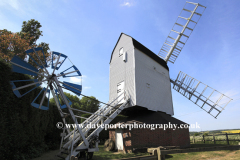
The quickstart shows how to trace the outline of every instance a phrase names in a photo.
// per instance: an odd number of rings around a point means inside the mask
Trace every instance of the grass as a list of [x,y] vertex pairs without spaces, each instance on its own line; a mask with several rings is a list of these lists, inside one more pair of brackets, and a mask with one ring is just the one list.
[[[182,153],[166,155],[166,159],[173,160],[188,160],[186,159],[202,160],[206,159],[210,160],[229,160],[227,159],[236,160],[240,160],[240,151],[238,150],[231,151],[229,150],[224,150],[220,151],[214,151],[198,152]],[[118,152],[105,151],[103,145],[99,145],[99,150],[98,152],[94,152],[93,160],[102,160],[117,159],[133,157],[142,156],[146,156],[150,154],[148,153],[130,153],[126,154]],[[205,143],[203,143],[202,138],[202,136],[195,136],[195,144],[191,144],[191,148],[208,147],[219,146],[223,146],[227,145],[227,141],[217,141],[215,145],[213,141],[205,141]],[[60,160],[55,157],[59,150],[54,150],[56,151],[50,151],[44,154],[40,157],[33,159],[34,160]],[[228,139],[231,140],[239,140],[237,141],[229,141],[230,145],[237,145],[240,141],[240,134],[236,135],[228,135]],[[219,131],[220,132],[214,132],[216,140],[227,140],[225,135],[219,135],[218,137],[218,134],[223,134],[223,133]],[[214,138],[211,136],[205,136],[205,140],[211,140]],[[194,136],[190,136],[190,140],[192,143],[193,137]],[[212,136],[213,132],[210,132],[208,134]],[[232,130],[228,132],[233,132]],[[239,131],[238,129],[237,132]]]
[[[211,160],[209,159],[216,160],[220,159],[222,160],[226,160],[230,159],[235,160],[240,160],[240,152],[239,150],[235,151],[225,150],[221,150],[223,151],[214,151],[198,152],[182,153],[166,155],[166,159],[173,160],[186,160],[191,159],[198,160],[202,160],[206,159]],[[150,154],[147,153],[135,153],[137,154],[131,153],[126,154],[115,152],[108,152],[104,151],[104,149],[102,145],[100,145],[99,148],[100,149],[99,152],[95,152],[94,155],[93,160],[99,160],[116,159],[132,157],[141,156],[145,156]],[[191,144],[191,148],[209,147],[218,146],[222,146],[226,145],[227,146],[226,144],[222,145],[224,144]]]
[[[214,151],[198,152],[182,153],[166,155],[166,159],[173,160],[186,160],[190,159],[199,160],[203,160],[207,159],[218,160],[218,159],[223,160],[229,160],[227,159],[236,160],[240,160],[240,150],[235,151],[237,150],[232,151],[228,150],[224,150],[220,151]],[[133,157],[142,156],[146,156],[150,154],[148,153],[130,153],[126,154],[118,152],[109,151],[105,151],[103,145],[99,145],[99,150],[98,152],[94,152],[94,155],[92,160],[100,160],[117,159]],[[55,154],[57,154],[58,150],[54,151],[50,151],[39,157],[32,160],[60,160],[55,157]],[[191,148],[207,147],[220,146],[224,146],[221,144],[191,144]]]
[[240,150],[234,151],[226,150],[222,150],[224,151],[216,151],[200,152],[196,152],[184,153],[174,154],[166,155],[166,159],[171,160],[230,160],[228,159],[235,160],[240,160]]
[[221,146],[229,146],[226,144],[208,144],[198,143],[196,144],[191,144],[191,148],[195,148],[208,147]]
[[[116,159],[132,157],[141,156],[145,156],[150,154],[148,153],[130,153],[126,154],[118,152],[109,151],[105,151],[103,145],[99,145],[99,150],[98,152],[94,152],[94,154],[92,160],[101,160]],[[55,157],[55,156],[58,152],[60,150],[56,150],[54,151],[50,151],[44,154],[40,157],[33,159],[34,160],[62,160],[59,158]]]
[[[172,154],[166,155],[166,159],[173,160],[186,160],[190,159],[197,160],[230,160],[228,159],[235,160],[240,160],[240,150],[222,150],[218,151],[214,151],[198,152],[182,153]],[[218,146],[227,146],[227,144],[191,144],[191,148],[211,147]]]
[[[228,135],[228,139],[231,140],[237,140],[235,141],[229,141],[229,144],[232,145],[238,145],[238,144],[240,141],[240,135]],[[214,144],[214,142],[212,141],[206,141],[209,140],[213,140],[213,136],[206,136],[204,137],[205,139],[205,143],[208,144]],[[195,141],[197,144],[201,144],[203,143],[202,139],[203,140],[202,136],[195,136]],[[216,133],[215,138],[215,140],[226,140],[226,136],[224,135],[219,135],[219,137]],[[227,144],[227,141],[216,141],[216,144],[220,144],[224,145]],[[193,142],[193,136],[190,136],[190,141]]]
[[99,150],[98,152],[94,152],[93,160],[100,160],[115,159],[127,158],[131,157],[142,156],[146,156],[150,154],[148,153],[130,153],[126,154],[119,152],[110,151],[106,151],[105,152],[104,147],[103,145],[99,145]]

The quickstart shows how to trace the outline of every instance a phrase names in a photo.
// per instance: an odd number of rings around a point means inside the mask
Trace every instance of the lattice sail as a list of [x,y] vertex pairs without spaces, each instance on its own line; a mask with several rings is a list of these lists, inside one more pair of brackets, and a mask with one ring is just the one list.
[[192,32],[198,22],[204,11],[206,7],[199,4],[198,3],[186,2],[186,3],[181,12],[179,16],[163,45],[158,54],[158,56],[165,60],[166,62],[171,61],[169,62],[174,63],[186,43]]
[[173,89],[174,89],[190,100],[204,110],[211,115],[216,118],[223,110],[232,99],[214,89],[203,83],[199,81],[180,71],[175,81],[174,80],[170,80],[173,84]]

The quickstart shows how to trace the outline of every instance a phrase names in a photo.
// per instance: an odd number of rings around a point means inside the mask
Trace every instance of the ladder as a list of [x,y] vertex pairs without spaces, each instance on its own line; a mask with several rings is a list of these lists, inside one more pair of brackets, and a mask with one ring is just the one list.
[[[61,134],[61,138],[60,151],[56,156],[66,160],[68,160],[76,158],[76,159],[83,155],[84,158],[86,153],[92,155],[94,151],[99,151],[98,146],[99,141],[98,137],[100,132],[105,129],[105,125],[109,124],[129,103],[129,98],[127,98],[125,91],[116,98],[111,102],[100,108],[94,113],[89,112],[80,110],[70,107],[68,101],[65,103],[68,107],[69,113],[65,113],[58,107],[61,115],[71,115],[73,120],[75,123],[72,131],[69,131],[69,128],[66,128],[66,120],[63,121],[65,126]],[[90,117],[86,118],[76,115],[72,112],[74,111],[86,113],[90,113],[91,115]],[[76,118],[84,118],[85,120],[83,123],[79,124]],[[58,106],[59,101],[56,101],[57,97],[53,94],[55,100]],[[91,126],[96,126],[93,130]],[[67,134],[64,132],[67,131]],[[124,102],[121,100],[125,100]],[[61,91],[60,92],[61,97]]]

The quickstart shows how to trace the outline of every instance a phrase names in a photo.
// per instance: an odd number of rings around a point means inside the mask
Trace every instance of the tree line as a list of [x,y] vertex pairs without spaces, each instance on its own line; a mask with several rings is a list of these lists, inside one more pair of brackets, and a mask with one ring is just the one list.
[[[45,111],[32,107],[31,103],[41,90],[41,88],[39,87],[21,98],[16,97],[13,92],[9,81],[16,80],[24,80],[34,78],[30,76],[18,73],[11,73],[11,66],[9,62],[14,56],[17,56],[24,60],[28,57],[24,51],[36,47],[43,47],[47,61],[50,62],[51,54],[49,44],[45,42],[37,43],[37,40],[43,35],[41,29],[42,25],[37,21],[32,19],[22,23],[21,31],[15,33],[5,29],[0,30],[0,85],[1,83],[0,92],[0,155],[1,159],[9,159],[22,160],[31,159],[39,156],[43,153],[51,149],[58,149],[60,142],[60,134],[61,130],[56,127],[56,123],[62,121],[62,120],[53,99],[50,99],[49,111]],[[72,103],[71,107],[90,112],[95,112],[100,106],[100,105],[96,98],[92,96],[90,98],[84,97],[80,98],[69,93],[64,93]],[[37,67],[31,60],[27,61],[32,65]],[[87,117],[90,115],[80,115],[83,117]]]
[[[43,36],[41,29],[42,25],[37,20],[33,19],[27,21],[23,21],[21,31],[17,32],[14,33],[6,29],[0,30],[0,58],[4,60],[5,62],[9,62],[15,55],[23,59],[27,59],[27,55],[25,52],[26,50],[37,47],[42,47],[45,54],[46,59],[47,63],[51,61],[51,54],[49,44],[45,42],[41,42],[37,44],[37,40],[42,36]],[[100,104],[95,97],[91,96],[90,98],[84,97],[80,100],[78,97],[68,93],[64,93],[72,102],[72,107],[78,109],[91,112],[95,112],[100,106]],[[29,63],[35,67],[38,67],[30,58],[28,62]],[[43,54],[39,54],[40,57],[43,58]],[[53,98],[50,102],[54,102]],[[35,55],[30,55],[34,58]],[[40,68],[40,72],[41,74],[41,70]],[[41,79],[41,77],[37,77],[39,78]]]

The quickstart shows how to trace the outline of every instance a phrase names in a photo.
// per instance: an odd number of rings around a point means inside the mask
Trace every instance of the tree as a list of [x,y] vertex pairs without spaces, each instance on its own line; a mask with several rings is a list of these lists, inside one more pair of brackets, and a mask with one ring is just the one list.
[[7,62],[11,60],[14,55],[16,55],[23,59],[24,59],[26,55],[24,52],[25,50],[29,49],[30,45],[29,41],[32,39],[29,35],[22,33],[22,35],[21,35],[18,33],[12,33],[12,32],[5,29],[4,30],[0,30],[0,57]]
[[194,133],[194,136],[199,136],[201,134],[197,133]]
[[[43,32],[39,29],[43,26],[36,20],[32,19],[28,21],[29,22],[23,21],[23,23],[22,28],[20,34],[22,38],[28,39],[30,47],[33,48],[38,47],[42,47],[45,54],[46,60],[48,63],[51,59],[51,55],[48,51],[50,50],[49,46],[50,45],[44,42],[39,43],[41,44],[36,44],[36,41],[40,38],[38,37],[43,36],[42,33]],[[44,62],[44,58],[40,52],[39,50],[38,56],[39,55],[42,62]],[[29,63],[34,66],[37,67],[35,63],[30,59]],[[37,58],[35,54],[30,55],[36,60]],[[26,36],[24,38],[24,35],[28,35]],[[40,73],[42,72],[41,70]]]
[[75,95],[73,95],[69,93],[64,92],[64,93],[67,97],[72,103],[71,107],[72,105],[72,108],[80,109],[81,105],[80,98],[79,98]]
[[[80,103],[81,105],[80,100],[77,96],[76,96],[66,92],[63,93],[67,96],[67,97],[72,103],[71,107],[73,108],[80,109]],[[58,94],[59,100],[62,106],[64,104],[62,99]],[[51,103],[55,103],[55,102],[54,98],[51,98],[50,101]]]
[[[89,97],[83,97],[80,99],[76,96],[69,93],[64,92],[64,93],[67,97],[72,103],[71,107],[74,108],[79,109],[85,111],[91,112],[93,113],[97,111],[100,106],[100,102],[93,96]],[[52,102],[53,104],[54,100],[53,97],[52,99],[51,97],[50,102]],[[60,103],[63,104],[63,102],[60,96]],[[84,113],[81,113],[77,115],[79,115]]]
[[[72,103],[71,107],[77,109],[94,113],[95,112],[97,111],[100,106],[100,102],[94,97],[93,96],[89,97],[82,97],[82,99],[80,99],[76,96],[69,93],[64,92],[64,93],[67,97]],[[75,115],[83,117],[88,118],[91,114],[86,113],[77,111],[74,111]],[[71,118],[67,117],[69,118],[66,119],[67,123],[73,123],[71,119]],[[58,96],[60,100],[61,105],[63,105],[64,104],[62,98],[59,96]],[[51,98],[50,101],[50,103],[55,104],[55,102],[54,98]],[[82,122],[86,119],[82,118],[81,118],[79,122],[83,123]]]
[[208,133],[206,132],[202,135],[207,136],[208,136]]
[[[22,59],[27,60],[29,64],[30,64],[38,69],[39,69],[39,73],[43,73],[43,69],[42,69],[30,58],[28,56],[25,52],[27,50],[31,48],[42,47],[43,49],[46,60],[46,63],[51,62],[51,53],[49,52],[50,48],[49,49],[49,44],[42,42],[38,44],[36,44],[36,42],[42,34],[42,31],[39,29],[43,26],[37,21],[33,19],[32,19],[28,21],[28,22],[24,21],[20,32],[12,33],[12,32],[5,29],[4,30],[0,30],[0,58],[4,59],[7,63],[8,62],[16,55]],[[35,53],[30,53],[30,55],[40,66],[42,65]],[[43,64],[45,66],[45,62],[43,54],[39,51],[38,50],[38,55]],[[37,78],[41,81],[44,77],[39,75],[38,76],[33,78]]]
[[23,22],[22,28],[20,33],[21,35],[22,37],[23,35],[22,39],[23,37],[24,39],[24,34],[22,33],[27,33],[29,35],[29,39],[31,36],[31,39],[29,43],[31,47],[37,40],[38,40],[41,35],[42,37],[42,31],[40,29],[42,26],[39,22],[33,19],[29,20],[28,22],[24,21]]
[[[29,38],[29,44],[32,48],[35,47],[42,47],[45,54],[47,54],[46,58],[47,57],[50,57],[48,51],[50,50],[49,46],[50,45],[44,42],[41,42],[41,43],[37,45],[36,42],[40,37],[40,36],[44,36],[42,35],[42,31],[40,29],[42,26],[39,22],[33,19],[29,20],[28,22],[24,21],[23,22],[22,28],[20,33],[21,37],[27,39],[25,38]],[[47,61],[51,60],[47,58]],[[27,35],[30,37],[25,36],[23,35]]]
[[93,113],[97,111],[100,106],[100,102],[93,96],[89,96],[91,97],[82,97],[82,99],[80,101],[81,105],[80,109],[83,110],[88,111]]
[[[25,50],[32,48],[38,47],[42,47],[44,51],[47,63],[48,61],[49,63],[51,55],[48,51],[50,50],[49,46],[50,45],[42,41],[40,44],[36,44],[36,42],[42,34],[42,31],[39,29],[43,26],[37,21],[33,19],[32,19],[28,21],[29,22],[24,21],[20,32],[12,33],[12,32],[5,29],[4,30],[0,30],[0,47],[1,45],[0,52],[0,57],[6,61],[11,61],[12,57],[16,55],[23,59],[27,58],[27,53],[26,55]],[[30,59],[29,63],[35,67],[39,67]],[[30,55],[36,60],[37,58],[35,54]],[[43,61],[43,59],[44,59],[42,54],[39,54],[41,60]]]

